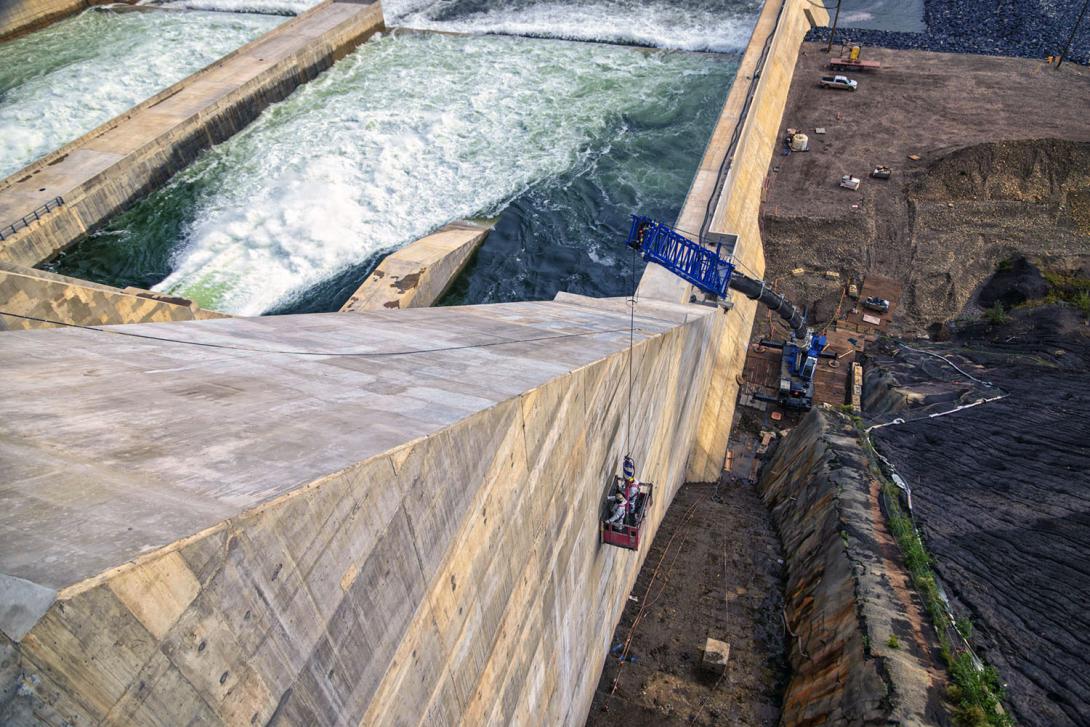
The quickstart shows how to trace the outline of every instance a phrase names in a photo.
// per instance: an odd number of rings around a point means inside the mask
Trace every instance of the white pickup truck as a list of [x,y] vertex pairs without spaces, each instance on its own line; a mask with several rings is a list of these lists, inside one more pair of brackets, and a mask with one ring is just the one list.
[[837,75],[833,76],[822,76],[818,86],[826,88],[842,89],[853,91],[857,90],[857,81],[842,75]]

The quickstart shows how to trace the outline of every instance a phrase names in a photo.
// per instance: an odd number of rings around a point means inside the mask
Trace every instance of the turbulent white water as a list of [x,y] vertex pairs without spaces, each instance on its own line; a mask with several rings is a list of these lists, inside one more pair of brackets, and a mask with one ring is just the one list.
[[174,9],[182,9],[240,13],[254,13],[289,16],[297,15],[318,4],[321,0],[141,0],[139,4],[164,6]]
[[473,0],[386,0],[383,4],[389,25],[457,32],[503,34],[629,44],[695,51],[733,51],[743,48],[748,41],[760,2],[753,0],[589,0],[582,2],[555,0],[511,0],[504,2]]
[[281,20],[266,16],[160,12],[117,13],[89,11],[22,38],[0,44],[0,177],[7,176],[52,150],[76,138],[275,26]]
[[207,307],[250,316],[270,310],[372,254],[417,238],[455,218],[492,214],[533,185],[587,165],[631,133],[627,118],[660,125],[675,122],[687,77],[724,73],[723,65],[700,56],[595,45],[492,37],[470,39],[438,35],[413,35],[375,39],[263,115],[245,131],[212,150],[146,203],[145,217],[184,205],[187,209],[170,275],[157,288],[191,297]]
[[[389,26],[480,34],[499,34],[639,45],[683,50],[728,52],[744,48],[752,29],[761,0],[585,0],[579,3],[568,0],[383,0],[383,10]],[[316,4],[318,0],[143,0],[169,6],[207,10],[296,14]]]

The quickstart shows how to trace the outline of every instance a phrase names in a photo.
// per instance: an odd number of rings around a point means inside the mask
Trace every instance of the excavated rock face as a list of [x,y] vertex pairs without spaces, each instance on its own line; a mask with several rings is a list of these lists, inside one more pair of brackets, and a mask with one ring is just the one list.
[[1090,143],[1055,139],[1035,139],[983,143],[955,150],[937,160],[917,184],[915,197],[927,200],[1003,200],[1047,204],[1063,204],[1070,192],[1090,189]]
[[[860,211],[849,214],[834,206],[806,207],[795,200],[775,200],[778,206],[764,208],[762,222],[770,275],[790,298],[807,303],[822,316],[827,315],[826,296],[839,285],[810,276],[795,278],[789,272],[796,267],[818,272],[834,266],[843,276],[857,280],[871,270],[898,279],[905,285],[894,323],[899,333],[919,333],[965,313],[976,315],[975,302],[988,309],[998,300],[1008,307],[1046,295],[1047,284],[1028,263],[1016,263],[1017,258],[1029,259],[1046,270],[1075,270],[1090,266],[1090,142],[1046,138],[992,142],[933,150],[933,161],[904,169],[885,186],[870,183],[867,194],[874,195],[873,212],[865,200]],[[977,294],[1005,260],[1014,266],[994,284],[999,287]]]
[[[1050,139],[989,142],[951,150],[929,165],[908,189],[907,200],[913,210],[911,238],[918,251],[907,268],[897,273],[908,281],[902,302],[908,313],[922,322],[943,321],[971,309],[975,293],[1005,262],[1027,257],[1048,268],[1077,268],[1090,261],[1090,228],[1080,224],[1079,207],[1070,203],[1090,190],[1090,143]],[[998,300],[1008,307],[1043,295],[1048,291],[1038,273],[1022,263],[1003,273],[995,290],[985,292],[978,301],[989,308]]]
[[[1009,325],[978,324],[955,335],[952,343],[928,346],[968,372],[997,386],[987,396],[1007,393],[1006,398],[939,417],[927,416],[966,402],[964,397],[943,406],[910,406],[897,413],[909,422],[872,431],[874,442],[912,487],[914,512],[937,571],[959,613],[968,613],[973,623],[973,647],[998,670],[1007,687],[1007,704],[1019,724],[1061,726],[1090,724],[1090,534],[1090,328],[1074,309],[1050,306],[1015,313]],[[944,366],[945,372],[922,373],[903,350],[875,360],[908,394],[926,386],[967,390],[975,385],[949,367],[927,356],[928,365]]]
[[854,725],[943,724],[947,721],[941,702],[946,675],[935,665],[932,635],[912,597],[897,548],[889,534],[877,504],[877,484],[868,472],[868,462],[850,420],[830,411],[814,410],[781,442],[763,470],[759,487],[782,539],[788,573],[785,618],[789,636],[791,677],[785,696],[782,717],[783,725],[849,724]]

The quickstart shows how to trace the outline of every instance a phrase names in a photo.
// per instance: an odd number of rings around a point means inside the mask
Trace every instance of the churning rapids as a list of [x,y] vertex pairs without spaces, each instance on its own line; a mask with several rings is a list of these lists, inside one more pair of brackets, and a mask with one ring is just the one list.
[[[758,0],[545,0],[382,0],[388,26],[464,33],[512,35],[637,45],[684,50],[728,52],[739,50],[746,44],[760,4]],[[318,0],[143,0],[147,4],[244,13],[297,14],[317,4]]]
[[[587,265],[609,266],[616,237],[599,244],[585,235],[600,226],[592,216],[614,200],[676,212],[734,68],[733,59],[601,45],[495,37],[468,38],[431,34],[411,34],[375,39],[265,113],[247,129],[207,153],[168,183],[60,260],[60,271],[113,284],[134,284],[184,295],[214,309],[249,315],[304,306],[316,295],[332,307],[363,278],[357,267],[456,218],[497,216],[511,201],[545,194],[531,214],[563,218],[584,209],[590,217],[570,232],[579,239],[552,239],[549,245],[574,246]],[[523,291],[500,286],[480,299],[508,299]],[[354,270],[347,291],[338,290],[338,274]],[[560,271],[537,270],[537,275],[554,276]],[[612,279],[618,270],[602,271]]]
[[283,19],[259,15],[210,13],[112,12],[93,9],[32,34],[0,44],[0,179],[60,147],[272,28]]
[[[459,218],[499,217],[496,228],[445,302],[470,303],[552,298],[560,289],[592,295],[622,295],[630,286],[627,256],[618,252],[632,211],[672,218],[677,214],[737,65],[737,54],[694,54],[677,50],[695,48],[740,49],[755,20],[755,3],[700,0],[679,3],[603,0],[586,3],[386,0],[389,24],[474,33],[470,36],[401,30],[373,39],[280,104],[270,107],[248,129],[202,155],[194,164],[50,266],[60,272],[115,285],[133,285],[186,296],[209,308],[240,314],[335,310],[386,253]],[[550,35],[601,41],[647,42],[663,49],[504,35]],[[247,9],[277,0],[208,0]]]

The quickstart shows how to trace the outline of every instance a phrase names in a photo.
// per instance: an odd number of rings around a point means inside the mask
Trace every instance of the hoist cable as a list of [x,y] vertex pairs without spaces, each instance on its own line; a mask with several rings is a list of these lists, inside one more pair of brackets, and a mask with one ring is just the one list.
[[634,315],[636,303],[635,269],[636,263],[636,250],[633,246],[631,250],[630,265],[630,286],[632,291],[628,301],[630,309],[630,337],[628,371],[628,386],[626,454],[631,457],[632,447],[632,413],[633,391],[633,369],[634,329]]

